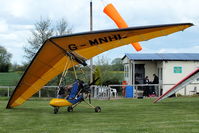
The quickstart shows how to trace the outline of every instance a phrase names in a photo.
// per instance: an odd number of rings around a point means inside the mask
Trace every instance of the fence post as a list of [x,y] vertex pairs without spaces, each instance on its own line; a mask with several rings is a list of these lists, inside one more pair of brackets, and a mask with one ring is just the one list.
[[158,98],[161,94],[159,93],[161,93],[160,84],[158,84],[158,91],[159,89]]
[[41,98],[41,90],[39,90],[39,98]]
[[112,99],[111,98],[111,91],[110,93],[111,89],[110,91],[110,86],[108,86],[108,100]]
[[185,86],[184,89],[184,94],[186,97],[186,89],[187,91],[186,87],[188,86]]
[[136,90],[136,98],[138,98],[138,86],[135,86]]
[[8,98],[10,94],[9,93],[9,86],[7,89],[7,96]]

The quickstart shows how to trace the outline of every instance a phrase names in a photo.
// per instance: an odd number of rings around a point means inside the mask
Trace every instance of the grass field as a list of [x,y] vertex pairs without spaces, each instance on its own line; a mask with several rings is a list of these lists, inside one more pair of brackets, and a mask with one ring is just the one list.
[[0,86],[15,86],[19,80],[22,74],[23,73],[17,72],[11,72],[7,73],[0,73]]
[[94,100],[92,104],[101,106],[103,112],[99,113],[95,113],[92,109],[83,107],[86,106],[83,104],[75,109],[74,108],[74,112],[67,112],[66,108],[62,108],[58,114],[53,114],[53,110],[48,104],[49,100],[31,100],[20,106],[16,108],[7,110],[5,108],[7,102],[5,99],[1,99],[0,104],[0,133],[199,133],[199,97],[186,97],[184,98],[174,98],[165,100],[160,103],[154,104],[151,102],[155,99],[131,99],[109,100],[111,101],[103,100]]

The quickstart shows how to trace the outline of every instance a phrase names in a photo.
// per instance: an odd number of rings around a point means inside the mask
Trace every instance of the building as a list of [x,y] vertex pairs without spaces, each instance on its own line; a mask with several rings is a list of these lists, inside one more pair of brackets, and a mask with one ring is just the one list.
[[[136,81],[140,83],[138,84],[143,84],[143,83],[145,76],[148,76],[150,81],[154,80],[153,79],[153,74],[155,74],[159,77],[159,81],[160,89],[162,89],[163,93],[165,92],[178,82],[181,80],[197,68],[199,68],[199,53],[150,53],[134,54],[130,54],[128,53],[122,58],[124,66],[124,80],[127,81],[128,85],[132,85],[134,86]],[[178,93],[182,95],[189,95],[193,90],[197,90],[199,93],[199,82],[197,81],[192,84],[176,93]]]

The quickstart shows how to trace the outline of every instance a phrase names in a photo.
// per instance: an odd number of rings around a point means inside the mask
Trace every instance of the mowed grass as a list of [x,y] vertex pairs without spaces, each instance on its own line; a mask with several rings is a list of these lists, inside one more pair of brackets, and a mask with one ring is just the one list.
[[0,86],[15,86],[19,80],[22,75],[22,73],[20,72],[11,72],[7,73],[0,73]]
[[184,98],[173,98],[167,99],[159,103],[155,104],[151,102],[155,99],[133,99],[105,100],[93,100],[93,105],[99,105],[102,109],[102,113],[95,113],[93,109],[87,108],[86,104],[82,104],[76,108],[75,108],[73,112],[67,112],[65,108],[61,108],[58,114],[53,114],[53,108],[48,105],[49,100],[32,100],[28,101],[23,105],[13,109],[5,109],[7,102],[6,100],[0,100],[0,133],[199,133],[199,97],[186,97]]

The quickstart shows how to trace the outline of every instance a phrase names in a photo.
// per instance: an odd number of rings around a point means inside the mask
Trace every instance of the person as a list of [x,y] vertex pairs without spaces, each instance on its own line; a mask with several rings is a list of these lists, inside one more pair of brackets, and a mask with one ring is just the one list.
[[[144,89],[143,96],[149,96],[149,86],[145,86],[143,87]],[[147,75],[144,79],[144,84],[149,84],[150,82],[148,77]]]
[[152,83],[155,84],[159,84],[159,79],[157,75],[155,74],[153,74],[154,79]]
[[65,99],[68,100],[70,103],[75,104],[83,100],[83,94],[81,93],[81,89],[82,90],[84,86],[83,85],[84,82],[80,80],[77,79],[73,84],[71,90],[70,88],[70,92],[67,98]]
[[65,89],[65,93],[66,97],[68,97],[72,88],[72,84],[70,85],[66,85]]
[[63,87],[65,86],[60,86],[59,85],[58,90],[59,88],[57,98],[61,98],[62,99],[66,97],[70,94],[70,91],[72,87],[72,85],[66,85],[68,86]]
[[65,97],[65,87],[63,86],[59,86],[58,89],[57,98],[61,98],[61,99]]
[[[153,74],[154,79],[153,80],[152,84],[159,84],[159,79],[157,75],[155,74]],[[153,86],[152,89],[152,95],[155,96],[157,91],[159,91],[156,89],[159,89],[155,86]]]
[[147,75],[144,79],[144,84],[149,84],[149,79]]

